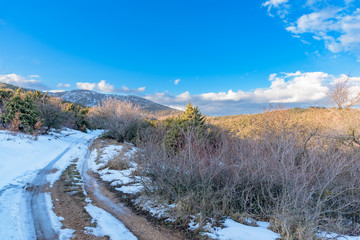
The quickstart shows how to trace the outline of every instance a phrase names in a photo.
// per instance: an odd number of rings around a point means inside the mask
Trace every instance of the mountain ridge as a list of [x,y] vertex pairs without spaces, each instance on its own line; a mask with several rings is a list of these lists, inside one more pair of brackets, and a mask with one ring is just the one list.
[[123,95],[115,94],[103,93],[87,90],[71,90],[69,91],[53,92],[49,92],[50,95],[61,98],[66,101],[73,102],[85,106],[92,107],[98,105],[99,102],[108,98],[115,98],[121,101],[128,101],[140,107],[140,109],[151,112],[154,111],[169,111],[173,110],[178,111],[169,107],[159,104],[141,97],[136,96],[132,95]]
[[[126,101],[130,102],[135,105],[139,106],[140,110],[142,110],[145,114],[155,116],[161,116],[178,115],[181,111],[154,102],[138,96],[130,95],[123,95],[107,93],[103,93],[87,90],[71,90],[67,91],[44,91],[42,92],[47,93],[51,96],[60,98],[67,102],[71,102],[85,106],[89,107],[93,107],[97,105],[103,100],[110,98],[115,98],[121,101]],[[15,91],[20,87],[10,84],[0,82],[0,89],[10,89]],[[21,88],[25,91],[36,91],[35,89]]]

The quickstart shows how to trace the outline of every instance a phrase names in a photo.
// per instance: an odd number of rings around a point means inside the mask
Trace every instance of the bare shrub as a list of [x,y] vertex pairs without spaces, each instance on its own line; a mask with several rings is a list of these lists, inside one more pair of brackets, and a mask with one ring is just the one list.
[[107,129],[107,136],[114,138],[121,142],[125,140],[130,141],[134,139],[136,135],[138,129],[141,125],[143,123],[140,112],[139,107],[129,102],[123,102],[117,99],[113,98],[109,98],[104,100],[97,106],[92,108],[89,113],[88,117],[89,123],[98,128]]
[[122,170],[129,169],[130,166],[129,161],[123,158],[118,157],[114,157],[113,159],[109,161],[105,167],[113,170]]
[[139,157],[139,174],[151,181],[144,181],[147,186],[145,194],[155,195],[170,203],[177,203],[176,218],[183,219],[191,214],[200,213],[200,226],[208,217],[217,218],[242,214],[271,221],[273,229],[280,233],[283,239],[316,239],[314,231],[328,231],[340,234],[360,234],[360,228],[360,153],[359,148],[340,142],[336,138],[318,136],[316,129],[308,128],[299,121],[291,122],[285,117],[281,118],[281,112],[268,115],[257,129],[257,138],[237,138],[225,132],[216,135],[215,141],[210,144],[206,135],[199,135],[191,129],[183,129],[185,145],[179,146],[179,152],[172,154],[165,150],[165,128],[147,129],[141,134],[138,144],[142,151]]
[[52,98],[46,97],[45,94],[42,98],[37,100],[36,103],[38,109],[43,123],[43,126],[46,127],[46,131],[48,131],[52,128],[56,128],[57,129],[63,126],[70,127],[74,126],[74,117],[72,113],[67,111],[65,111],[65,106],[59,98],[51,97]]
[[330,101],[334,104],[340,109],[345,108],[349,108],[359,103],[360,101],[360,92],[358,91],[354,91],[353,87],[350,83],[350,77],[345,77],[347,78],[342,78],[337,80],[337,81],[334,85],[330,87],[330,90],[328,95],[330,99]]
[[20,114],[18,111],[15,115],[15,116],[11,122],[8,127],[10,131],[14,133],[18,132],[21,124],[20,115]]

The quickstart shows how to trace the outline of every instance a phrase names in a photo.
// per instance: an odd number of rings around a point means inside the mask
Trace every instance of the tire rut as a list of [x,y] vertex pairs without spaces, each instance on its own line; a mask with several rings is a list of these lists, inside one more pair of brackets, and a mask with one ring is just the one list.
[[60,234],[53,228],[51,218],[49,214],[48,210],[46,206],[46,192],[49,192],[48,182],[47,178],[48,174],[54,171],[54,167],[55,163],[59,161],[68,151],[78,144],[82,140],[79,140],[68,146],[62,153],[61,153],[46,166],[38,172],[36,176],[27,188],[27,204],[31,214],[36,236],[38,240],[47,239],[45,240],[58,239]]
[[[87,162],[88,158],[87,156],[84,161],[80,167],[82,177],[84,181],[86,191],[91,200],[93,204],[105,210],[111,214],[124,224],[139,240],[175,240],[186,239],[181,233],[176,231],[172,231],[161,226],[157,226],[150,222],[143,216],[137,215],[133,213],[131,209],[127,207],[117,199],[116,195],[109,190],[94,174],[93,172],[89,171]],[[90,155],[90,150],[87,155],[88,156]]]

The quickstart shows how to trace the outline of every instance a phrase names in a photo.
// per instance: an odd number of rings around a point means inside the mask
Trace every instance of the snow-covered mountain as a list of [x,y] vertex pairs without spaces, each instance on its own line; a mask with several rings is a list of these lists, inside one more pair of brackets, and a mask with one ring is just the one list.
[[168,107],[151,101],[137,96],[129,95],[106,94],[87,90],[70,90],[72,91],[54,92],[50,94],[63,99],[66,101],[72,102],[86,106],[91,107],[95,106],[102,100],[108,98],[116,98],[122,101],[128,101],[139,106],[144,111],[153,113],[158,112],[177,112],[179,111]]

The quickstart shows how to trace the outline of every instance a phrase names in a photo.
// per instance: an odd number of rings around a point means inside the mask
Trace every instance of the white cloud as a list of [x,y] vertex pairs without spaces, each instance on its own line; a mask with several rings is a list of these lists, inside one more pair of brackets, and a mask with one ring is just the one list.
[[107,84],[105,80],[101,80],[98,84],[97,82],[97,89],[102,92],[114,92],[115,90],[114,86],[108,83]]
[[47,90],[49,89],[46,85],[42,84],[40,80],[32,78],[39,78],[39,76],[37,75],[31,75],[28,77],[24,77],[20,75],[14,73],[12,74],[0,75],[0,82],[6,83],[25,88],[27,88],[39,90]]
[[145,85],[144,87],[140,87],[136,89],[138,92],[144,92],[146,89]]
[[131,89],[125,86],[124,86],[121,88],[116,90],[116,92],[131,93],[137,93],[144,92],[146,89],[146,87],[140,87],[135,89]]
[[271,84],[269,88],[265,89],[256,89],[253,93],[256,99],[258,99],[263,102],[263,101],[273,103],[313,103],[322,100],[326,97],[328,89],[325,83],[332,80],[334,78],[327,73],[319,72],[311,72],[303,73],[299,72],[293,73],[287,73],[275,76],[270,80]]
[[288,6],[287,4],[288,0],[268,0],[262,4],[263,7],[267,7],[268,11],[268,13],[270,16],[274,16],[271,13],[271,11],[274,7],[277,11],[277,14],[282,18],[284,18],[288,13],[287,8],[288,10]]
[[57,83],[57,88],[67,88],[72,87],[70,86],[72,85],[68,84],[59,83],[58,85]]
[[233,101],[237,101],[245,99],[250,96],[249,95],[249,94],[240,90],[236,92],[232,92],[234,91],[230,89],[228,92],[224,92],[214,93],[215,92],[201,94],[200,97],[205,100],[214,101],[226,101],[228,100]]
[[297,19],[296,23],[292,26],[287,27],[286,29],[291,32],[297,34],[305,33],[308,32],[312,32],[317,34],[319,33],[323,33],[330,30],[334,30],[339,31],[339,25],[338,27],[336,23],[337,23],[335,18],[340,9],[335,9],[327,8],[329,9],[324,9],[318,12],[314,12],[309,14],[302,15],[301,17]]
[[288,0],[269,0],[265,2],[264,1],[263,6],[268,7],[278,7],[283,4],[288,2]]
[[177,85],[178,85],[181,80],[182,79],[176,79],[175,81],[174,79],[174,84]]
[[[271,74],[269,77],[269,87],[265,88],[259,88],[252,91],[244,91],[240,90],[234,91],[230,89],[226,92],[212,92],[195,95],[191,95],[188,91],[177,95],[172,95],[166,92],[162,93],[157,93],[145,96],[147,99],[178,109],[183,109],[187,102],[190,101],[194,104],[199,106],[201,111],[206,114],[213,115],[222,115],[259,112],[269,104],[285,104],[290,107],[298,106],[321,105],[328,105],[327,94],[329,90],[328,86],[341,78],[348,77],[344,74],[337,77],[327,73],[321,72],[302,72],[298,71],[290,73]],[[360,77],[351,77],[350,82],[360,84]]]
[[144,92],[146,88],[147,87],[141,87],[134,89],[129,88],[125,86],[124,86],[120,88],[115,88],[112,84],[108,83],[104,80],[101,80],[101,81],[97,83],[81,82],[77,82],[76,85],[78,89],[84,90],[97,91],[109,93],[135,93],[133,94]]
[[77,82],[76,85],[78,89],[85,90],[90,90],[90,91],[94,90],[97,84],[95,83],[81,82]]
[[240,90],[236,92],[229,90],[228,92],[210,93],[201,94],[200,97],[205,100],[212,101],[236,101],[245,100],[254,103],[291,103],[312,102],[320,100],[326,97],[328,89],[324,82],[331,80],[332,78],[329,74],[321,72],[314,72],[302,73],[298,71],[294,73],[272,74],[268,77],[271,84],[269,88],[258,88],[251,92],[245,92]]
[[[305,5],[298,5],[294,2],[291,6],[292,7],[291,16],[287,16],[284,21],[286,30],[292,33],[294,37],[300,38],[301,41],[307,44],[312,43],[299,37],[311,35],[313,40],[314,39],[322,41],[327,49],[334,53],[345,52],[349,52],[358,57],[360,56],[360,8],[355,7],[352,0],[338,1],[308,0]],[[281,8],[281,3],[271,3],[271,1],[267,1],[263,3],[264,6]],[[301,10],[305,10],[308,13],[297,16],[295,14]],[[278,13],[278,14],[282,19],[284,14]],[[288,8],[290,8],[290,4],[286,4]]]

